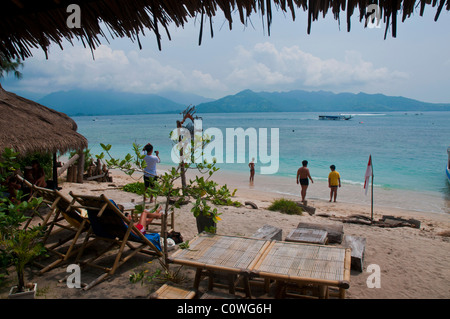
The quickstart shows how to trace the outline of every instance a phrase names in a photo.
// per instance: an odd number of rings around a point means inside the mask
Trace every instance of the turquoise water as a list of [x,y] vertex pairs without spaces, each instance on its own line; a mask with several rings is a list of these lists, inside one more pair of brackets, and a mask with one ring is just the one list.
[[[318,113],[268,113],[196,114],[202,117],[203,130],[214,127],[222,130],[225,145],[226,128],[256,128],[268,128],[268,136],[266,140],[270,142],[271,128],[279,128],[279,169],[275,176],[294,178],[302,160],[308,160],[312,177],[318,181],[326,181],[330,165],[334,164],[340,173],[344,184],[360,186],[364,184],[364,176],[369,156],[372,155],[375,187],[386,190],[401,190],[417,192],[423,192],[448,199],[450,195],[450,187],[445,175],[445,168],[447,161],[447,148],[450,144],[450,112],[395,112],[378,114],[354,114],[350,121],[318,121]],[[99,154],[101,150],[99,143],[111,144],[114,156],[122,157],[133,150],[131,146],[133,142],[143,145],[149,142],[159,151],[162,163],[168,165],[172,164],[170,155],[173,145],[169,137],[169,132],[176,128],[176,120],[181,117],[177,113],[156,115],[104,116],[88,117],[73,117],[78,125],[78,131],[88,139],[92,153]],[[237,159],[232,163],[218,164],[224,171],[248,173],[248,151],[245,164],[236,163]],[[259,155],[256,159],[257,175],[261,166],[269,166],[259,162]],[[269,153],[276,150],[269,145]],[[225,147],[224,157],[227,151]]]

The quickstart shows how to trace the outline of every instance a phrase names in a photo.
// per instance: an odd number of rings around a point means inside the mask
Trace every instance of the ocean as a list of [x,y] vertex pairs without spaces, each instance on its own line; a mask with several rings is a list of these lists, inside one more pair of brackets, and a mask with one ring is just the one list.
[[[268,141],[268,152],[257,153],[255,184],[252,188],[276,192],[280,194],[299,195],[299,189],[295,182],[296,173],[303,160],[308,160],[308,166],[315,182],[308,190],[308,198],[328,199],[328,190],[326,183],[330,165],[334,164],[341,177],[343,185],[339,192],[338,199],[358,203],[370,203],[370,191],[368,196],[363,190],[364,178],[369,156],[372,156],[374,175],[374,205],[389,206],[414,210],[441,213],[450,213],[450,186],[445,175],[447,159],[447,148],[450,144],[450,112],[398,112],[353,114],[351,120],[333,121],[318,120],[318,115],[337,115],[329,113],[307,112],[283,113],[269,113],[195,114],[201,118],[203,130],[216,128],[223,132],[223,162],[232,145],[226,143],[226,129],[256,129],[258,142]],[[147,115],[89,116],[73,117],[78,126],[78,131],[86,137],[92,154],[99,154],[102,150],[99,143],[111,144],[113,157],[123,157],[132,151],[132,142],[142,145],[151,142],[160,153],[161,167],[172,166],[171,152],[174,145],[168,136],[176,127],[176,120],[182,119],[180,114],[149,114]],[[236,177],[240,187],[248,187],[249,141],[245,146],[245,163],[237,163],[239,151],[235,145],[234,161],[218,164],[222,172]],[[279,158],[277,173],[269,175],[262,175],[260,169],[270,164],[261,162],[263,155]],[[278,129],[278,148],[270,143],[273,129]],[[267,128],[267,137],[259,134],[259,129]]]

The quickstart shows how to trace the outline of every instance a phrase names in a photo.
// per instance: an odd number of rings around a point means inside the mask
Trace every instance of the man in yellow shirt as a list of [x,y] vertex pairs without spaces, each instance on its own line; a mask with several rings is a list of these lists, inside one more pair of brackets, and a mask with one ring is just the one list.
[[335,169],[335,165],[331,165],[330,167],[331,171],[329,174],[328,179],[328,183],[330,190],[330,200],[329,200],[331,203],[333,196],[334,198],[334,202],[336,202],[337,193],[338,187],[341,187],[340,175]]

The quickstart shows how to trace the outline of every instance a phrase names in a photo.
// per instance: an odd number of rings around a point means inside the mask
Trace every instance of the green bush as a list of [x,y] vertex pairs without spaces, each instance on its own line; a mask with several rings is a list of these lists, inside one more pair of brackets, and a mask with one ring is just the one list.
[[282,198],[283,199],[278,199],[273,202],[268,208],[269,210],[274,211],[279,211],[279,212],[291,215],[297,214],[295,215],[302,215],[303,209],[297,205],[294,201]]
[[145,191],[145,187],[144,183],[140,182],[136,182],[134,183],[130,183],[123,186],[122,190],[140,195],[143,195]]

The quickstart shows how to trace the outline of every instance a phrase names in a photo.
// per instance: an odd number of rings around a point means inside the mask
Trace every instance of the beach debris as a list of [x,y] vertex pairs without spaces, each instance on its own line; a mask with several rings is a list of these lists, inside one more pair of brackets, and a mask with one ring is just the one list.
[[371,220],[371,218],[367,216],[358,214],[342,217],[338,217],[333,215],[331,216],[327,214],[318,214],[317,216],[329,218],[331,220],[339,221],[343,223],[351,223],[371,226],[375,226],[388,228],[401,227],[408,227],[420,229],[421,221],[414,219],[405,219],[397,217],[391,216],[384,216],[378,220]]
[[392,216],[388,215],[383,215],[382,219],[378,220],[390,226],[391,227],[405,227],[420,228],[421,223],[419,220],[413,219],[405,219]]
[[336,243],[340,244],[342,242],[344,235],[343,225],[341,224],[318,224],[312,223],[300,222],[297,227],[298,228],[311,229],[315,229],[322,230],[327,232],[328,243]]
[[351,248],[351,269],[361,272],[363,271],[363,265],[364,257],[366,242],[366,238],[362,237],[345,235],[343,246],[346,248]]
[[291,231],[286,238],[285,241],[294,242],[306,243],[319,244],[324,245],[328,243],[328,232],[322,229],[300,228],[296,228]]
[[282,229],[271,225],[267,224],[257,230],[251,237],[252,238],[262,239],[267,240],[277,240],[281,241],[282,239]]
[[250,201],[245,201],[244,205],[245,203],[246,207],[247,205],[252,207],[254,209],[258,209],[258,206],[254,203]]
[[312,207],[307,205],[307,201],[304,202],[306,203],[299,202],[301,201],[296,201],[296,204],[300,207],[310,215],[314,215],[315,214],[316,208]]
[[87,170],[83,176],[85,180],[89,181],[93,181],[94,180],[98,182],[113,182],[113,180],[109,173],[109,171],[104,163],[102,166],[100,159],[97,159],[96,164],[92,161],[92,163],[88,168]]

